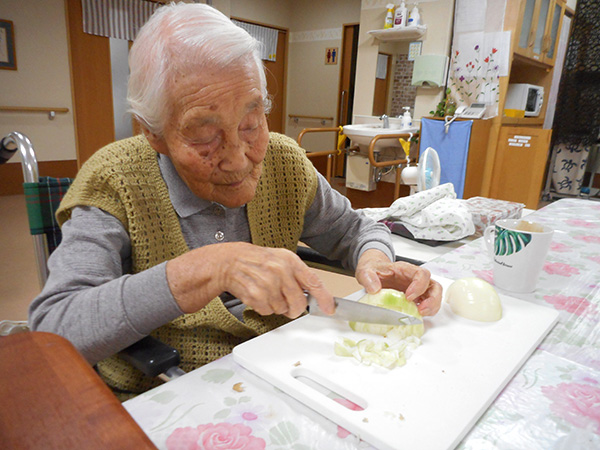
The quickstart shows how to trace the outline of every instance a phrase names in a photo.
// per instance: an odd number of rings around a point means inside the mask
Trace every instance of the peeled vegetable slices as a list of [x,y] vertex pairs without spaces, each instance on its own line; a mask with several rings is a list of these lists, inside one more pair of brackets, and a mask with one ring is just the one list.
[[[379,335],[380,339],[363,339],[356,341],[348,338],[344,338],[334,344],[334,351],[337,356],[352,357],[364,365],[369,365],[373,364],[390,369],[404,365],[412,353],[421,343],[420,338],[424,333],[424,327],[423,323],[416,325],[404,325],[396,326],[353,322],[349,322],[350,326],[354,331]],[[365,303],[403,312],[416,317],[421,318],[416,305],[407,299],[403,292],[392,289],[383,289],[376,294],[367,294],[358,301]]]

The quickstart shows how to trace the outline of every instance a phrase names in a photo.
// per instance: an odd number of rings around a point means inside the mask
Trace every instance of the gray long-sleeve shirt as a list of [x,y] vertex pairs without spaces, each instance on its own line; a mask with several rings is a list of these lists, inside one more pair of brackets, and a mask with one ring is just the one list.
[[[30,305],[29,324],[33,330],[54,332],[68,338],[91,364],[114,354],[147,335],[153,330],[183,314],[171,293],[166,278],[166,262],[136,274],[130,274],[131,262],[131,246],[129,237],[121,222],[111,215],[95,207],[77,207],[62,228],[63,240],[48,261],[50,276],[42,292]],[[389,231],[383,224],[378,224],[353,210],[348,200],[332,189],[320,174],[316,196],[306,215],[301,240],[308,245],[331,259],[341,260],[346,267],[354,268],[361,254],[368,249],[380,249],[393,261],[394,253]],[[179,176],[168,157],[159,155],[159,165],[186,242],[190,249],[221,242],[251,242],[246,207],[228,208],[196,197]],[[244,306],[235,302],[226,306],[239,318]]]

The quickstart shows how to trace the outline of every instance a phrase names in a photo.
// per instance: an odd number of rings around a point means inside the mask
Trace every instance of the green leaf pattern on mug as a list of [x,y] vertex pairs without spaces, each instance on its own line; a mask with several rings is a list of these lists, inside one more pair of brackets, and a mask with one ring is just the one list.
[[496,232],[497,236],[495,240],[495,256],[507,256],[518,252],[525,248],[530,243],[532,238],[531,234],[511,230],[503,229],[496,227]]

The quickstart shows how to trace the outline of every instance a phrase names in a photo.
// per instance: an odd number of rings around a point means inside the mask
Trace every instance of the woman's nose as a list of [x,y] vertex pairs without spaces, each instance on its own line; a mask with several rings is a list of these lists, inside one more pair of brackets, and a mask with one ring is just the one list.
[[222,170],[231,172],[245,170],[248,164],[248,158],[246,154],[246,149],[247,145],[238,137],[236,132],[236,136],[227,136],[226,140],[221,151],[221,160],[218,167]]

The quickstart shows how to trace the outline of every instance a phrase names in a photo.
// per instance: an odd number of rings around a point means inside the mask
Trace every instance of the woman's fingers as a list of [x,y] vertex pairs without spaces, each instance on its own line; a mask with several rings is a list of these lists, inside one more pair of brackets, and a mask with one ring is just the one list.
[[238,255],[238,261],[229,270],[230,272],[226,278],[229,286],[228,290],[238,297],[242,302],[251,307],[261,315],[280,314],[295,318],[302,314],[306,309],[306,298],[304,294],[305,290],[311,293],[317,300],[324,311],[330,313],[334,310],[333,299],[316,274],[311,271],[300,259],[296,254],[284,249],[271,249],[253,246],[248,255]]
[[441,304],[442,292],[441,286],[431,278],[430,272],[424,268],[404,262],[390,262],[386,255],[376,250],[368,250],[360,258],[356,273],[357,279],[367,292],[374,293],[383,287],[396,289],[404,292],[409,300],[417,303],[421,315],[433,315],[438,312]]

